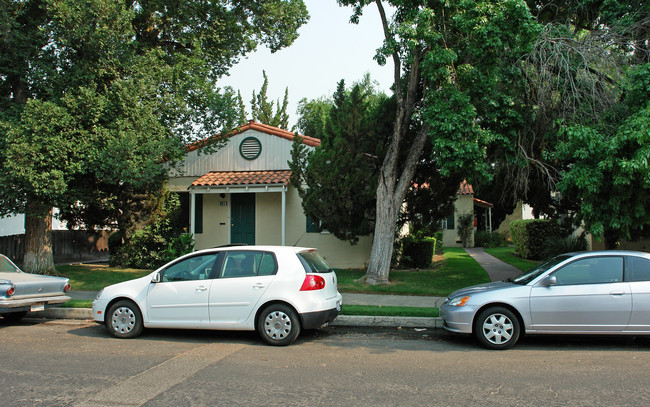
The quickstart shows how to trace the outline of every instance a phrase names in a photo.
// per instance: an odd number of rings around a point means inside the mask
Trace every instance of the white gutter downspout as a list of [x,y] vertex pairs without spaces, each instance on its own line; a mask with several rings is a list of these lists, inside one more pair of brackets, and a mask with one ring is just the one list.
[[281,244],[282,246],[286,245],[286,197],[287,187],[283,186],[281,194],[282,194],[281,213]]
[[190,233],[193,239],[195,239],[195,214],[196,210],[195,205],[195,190],[191,188],[190,193],[190,212],[189,216],[190,216],[189,222],[190,228]]

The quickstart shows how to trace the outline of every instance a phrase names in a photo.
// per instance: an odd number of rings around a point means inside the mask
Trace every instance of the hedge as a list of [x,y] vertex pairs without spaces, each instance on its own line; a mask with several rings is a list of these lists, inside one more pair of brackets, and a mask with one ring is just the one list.
[[556,222],[550,220],[536,219],[530,220],[519,220],[513,221],[510,225],[510,229],[511,237],[513,241],[516,253],[523,258],[534,260],[540,260],[544,258],[544,252],[547,239],[560,237],[560,229]]

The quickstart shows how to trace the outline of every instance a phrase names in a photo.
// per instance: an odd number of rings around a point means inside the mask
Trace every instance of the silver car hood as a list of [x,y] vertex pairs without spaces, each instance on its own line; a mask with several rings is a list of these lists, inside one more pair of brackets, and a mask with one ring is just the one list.
[[447,297],[450,298],[462,297],[464,296],[490,291],[495,291],[514,287],[517,284],[510,282],[503,281],[495,282],[481,284],[463,288],[452,293]]

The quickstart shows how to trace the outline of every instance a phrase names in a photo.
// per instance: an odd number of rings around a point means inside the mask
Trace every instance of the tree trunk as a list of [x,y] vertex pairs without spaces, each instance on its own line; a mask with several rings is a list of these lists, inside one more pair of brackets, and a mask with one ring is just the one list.
[[605,228],[603,235],[605,247],[605,249],[609,250],[613,250],[617,249],[619,244],[618,240],[619,238],[619,234],[618,230],[611,229]]
[[385,284],[389,284],[389,274],[396,228],[396,222],[399,210],[399,206],[395,209],[394,200],[394,189],[383,183],[384,179],[380,179],[380,183],[377,192],[376,217],[373,242],[367,272],[365,278],[365,282],[370,285]]
[[24,267],[25,271],[32,273],[43,274],[54,274],[55,270],[53,258],[51,230],[52,232],[52,208],[36,203],[31,203],[27,205],[27,210],[25,216],[25,244]]

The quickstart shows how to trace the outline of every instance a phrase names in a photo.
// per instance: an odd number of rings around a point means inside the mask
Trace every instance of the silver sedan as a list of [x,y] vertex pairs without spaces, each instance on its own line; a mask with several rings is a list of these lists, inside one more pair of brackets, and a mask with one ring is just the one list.
[[490,349],[506,349],[512,347],[523,334],[605,334],[650,335],[650,253],[627,251],[597,251],[595,252],[571,253],[558,256],[534,268],[520,277],[507,281],[484,284],[461,289],[449,295],[440,310],[445,329],[451,332],[473,334],[482,345]]
[[21,319],[30,311],[42,311],[47,308],[67,302],[71,298],[66,294],[70,289],[69,278],[32,274],[23,272],[10,260],[5,256],[0,254],[0,315],[5,321],[14,322]]

